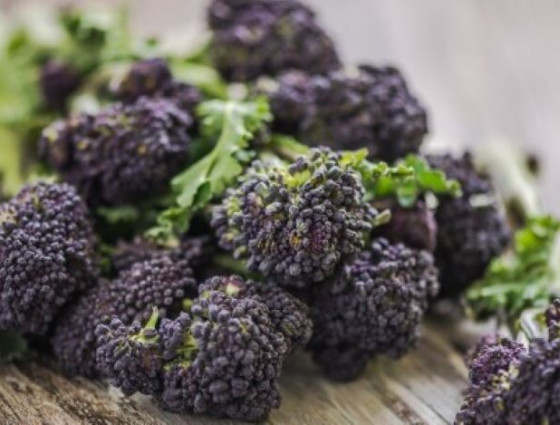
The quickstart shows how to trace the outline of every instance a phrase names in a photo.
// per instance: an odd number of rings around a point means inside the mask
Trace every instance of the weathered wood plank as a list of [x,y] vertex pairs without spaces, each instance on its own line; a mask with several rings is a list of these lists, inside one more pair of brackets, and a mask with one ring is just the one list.
[[[284,399],[281,409],[273,413],[267,423],[271,425],[335,425],[368,423],[390,425],[440,425],[450,424],[461,400],[461,391],[465,384],[466,372],[459,355],[441,335],[429,327],[425,331],[417,350],[399,362],[383,359],[372,361],[363,379],[348,384],[335,384],[324,378],[305,354],[299,355],[288,364],[280,385]],[[163,412],[146,397],[124,398],[115,389],[108,390],[104,384],[83,379],[67,379],[46,365],[31,362],[19,365],[0,365],[0,425],[72,425],[76,424],[107,425],[192,425],[234,425],[235,422],[208,418],[174,415]]]

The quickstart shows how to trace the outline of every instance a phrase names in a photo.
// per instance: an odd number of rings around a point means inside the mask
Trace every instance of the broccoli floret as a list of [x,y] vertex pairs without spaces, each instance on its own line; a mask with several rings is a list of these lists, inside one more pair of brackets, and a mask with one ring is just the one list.
[[[277,381],[286,358],[293,349],[293,342],[304,344],[309,332],[309,324],[302,326],[303,305],[288,295],[279,296],[278,289],[258,288],[259,284],[234,276],[211,278],[199,287],[198,297],[185,304],[186,310],[173,319],[162,319],[153,332],[154,316],[144,329],[137,323],[128,329],[116,319],[109,325],[100,325],[96,330],[102,343],[97,352],[98,362],[113,379],[113,383],[124,385],[128,393],[138,391],[154,396],[165,409],[179,413],[205,413],[217,416],[252,421],[260,420],[267,416],[271,409],[279,407],[280,402]],[[159,373],[154,375],[152,367],[159,364]],[[158,359],[153,358],[153,352],[158,352]],[[285,319],[279,320],[281,314]]]
[[251,281],[246,282],[237,276],[231,276],[229,277],[214,277],[207,280],[205,284],[205,290],[215,290],[229,293],[233,292],[239,297],[251,298],[256,299],[263,303],[267,306],[271,323],[277,332],[281,333],[284,337],[288,348],[288,352],[292,353],[298,349],[305,346],[311,337],[312,329],[312,325],[308,308],[304,303],[277,286],[272,284],[258,283]]
[[168,249],[157,244],[151,240],[141,237],[137,237],[131,241],[120,240],[115,247],[111,255],[111,265],[113,273],[118,275],[118,274],[131,268],[134,264],[155,259],[168,252]]
[[471,352],[471,360],[469,366],[469,379],[472,385],[482,386],[485,385],[491,385],[492,376],[496,376],[503,372],[507,372],[511,364],[515,361],[517,361],[525,354],[526,350],[522,344],[507,338],[502,338],[496,335],[493,335],[482,339],[475,351]]
[[160,256],[135,264],[120,274],[117,279],[109,282],[102,282],[69,306],[58,320],[51,341],[55,357],[62,368],[71,375],[95,376],[99,373],[95,365],[95,350],[97,343],[95,332],[97,325],[110,318],[116,317],[128,326],[135,321],[145,322],[151,315],[155,307],[161,317],[174,316],[181,310],[183,300],[196,293],[197,282],[192,278],[192,271],[186,261],[178,261],[163,252]]
[[505,215],[500,206],[488,177],[476,170],[470,155],[467,153],[457,158],[450,155],[430,156],[427,159],[433,167],[443,170],[447,176],[460,182],[463,194],[461,198],[453,198],[445,196],[439,198],[439,205],[436,211],[436,220],[438,227],[437,246],[435,254],[441,277],[441,297],[454,297],[460,294],[477,279],[481,278],[491,261],[505,250],[511,238],[510,230]]
[[[549,319],[549,339],[533,338],[529,343],[528,348],[517,342],[504,338],[497,338],[485,340],[471,364],[470,383],[462,407],[454,422],[459,425],[503,425],[520,424],[535,425],[560,423],[560,401],[557,395],[560,388],[558,381],[560,374],[560,341],[557,337],[558,333],[558,321]],[[559,301],[555,301],[547,313],[547,317],[556,317]]]
[[119,241],[111,255],[111,263],[113,271],[116,274],[129,269],[135,264],[167,255],[178,261],[187,261],[188,267],[193,270],[194,276],[197,277],[205,271],[205,267],[212,261],[212,257],[216,249],[213,239],[208,236],[199,236],[197,237],[186,237],[182,239],[177,247],[171,248],[159,245],[151,240],[140,237],[136,237],[133,241]]
[[50,109],[57,110],[64,110],[70,96],[77,90],[81,83],[82,77],[79,72],[70,65],[55,60],[51,60],[42,66],[40,72],[39,82],[44,104]]
[[163,366],[159,336],[154,323],[148,323],[143,329],[139,322],[135,322],[129,327],[125,326],[121,320],[114,318],[109,325],[100,325],[96,332],[99,348],[95,351],[99,369],[112,377],[112,381],[115,386],[122,390],[125,395],[131,395],[137,392],[152,395],[158,394],[163,390],[159,376]]
[[435,297],[439,288],[437,271],[431,254],[424,251],[414,251],[402,245],[390,245],[386,239],[376,239],[370,249],[365,251],[355,260],[344,265],[341,271],[327,283],[316,287],[310,298],[310,308],[314,329],[309,346],[315,360],[329,377],[339,380],[353,380],[364,370],[368,359],[376,355],[386,355],[392,358],[399,358],[413,347],[419,334],[419,326],[431,298]]
[[192,119],[189,114],[179,109],[174,103],[161,99],[140,98],[136,103],[129,105],[116,104],[95,115],[83,114],[72,117],[65,121],[56,122],[44,130],[40,142],[40,153],[60,173],[66,181],[76,186],[90,204],[105,204],[118,205],[158,194],[167,187],[172,176],[182,169],[187,159],[190,142],[189,130],[192,125]]
[[152,98],[156,98],[165,99],[175,103],[181,109],[193,115],[195,107],[201,102],[202,98],[198,89],[191,85],[178,81],[174,80],[173,76],[170,69],[165,60],[157,58],[140,61],[134,64],[120,83],[116,91],[116,97],[121,101],[128,104],[136,102],[140,97],[145,96]]
[[371,231],[377,211],[364,201],[364,191],[359,174],[337,154],[327,149],[314,149],[309,156],[300,158],[290,165],[281,164],[271,165],[258,162],[242,177],[240,185],[227,191],[222,203],[213,210],[212,225],[216,230],[222,248],[233,252],[237,259],[247,259],[248,270],[258,271],[283,285],[295,287],[304,287],[323,280],[334,273],[337,266],[344,260],[353,256],[364,247],[364,240]]
[[427,112],[418,99],[411,94],[405,80],[397,69],[388,67],[361,66],[357,75],[350,74],[343,71],[335,71],[323,76],[307,75],[301,72],[290,72],[280,77],[278,86],[270,92],[275,129],[280,132],[293,135],[303,142],[312,146],[326,145],[338,150],[350,150],[367,148],[371,158],[378,160],[392,161],[418,151],[428,130]]
[[0,329],[9,329],[25,333],[44,334],[55,317],[70,299],[94,284],[98,274],[95,238],[86,206],[73,187],[66,184],[37,183],[25,186],[12,200],[0,205]]
[[341,67],[340,60],[332,40],[317,23],[314,12],[296,0],[215,0],[210,4],[208,21],[213,34],[210,49],[210,54],[214,64],[228,81],[247,81],[254,80],[263,75],[273,76],[290,69],[306,70],[311,73],[324,73]]
[[379,210],[383,210],[387,209],[391,211],[391,220],[387,223],[375,229],[374,235],[378,237],[384,237],[393,244],[402,243],[413,249],[426,250],[430,252],[434,252],[437,241],[437,225],[433,211],[428,207],[424,201],[418,200],[412,207],[408,208],[402,207],[396,201],[388,200],[378,201],[374,202],[374,206]]
[[55,322],[53,334],[50,340],[54,357],[58,365],[66,373],[73,376],[97,377],[98,373],[95,360],[95,351],[97,344],[95,333],[95,328],[105,315],[111,314],[111,303],[118,300],[110,300],[106,289],[111,283],[103,280],[91,288],[83,295],[67,305]]

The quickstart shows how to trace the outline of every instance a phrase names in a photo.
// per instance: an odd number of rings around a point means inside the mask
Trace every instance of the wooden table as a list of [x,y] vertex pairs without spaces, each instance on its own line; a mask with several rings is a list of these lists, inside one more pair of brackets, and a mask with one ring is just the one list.
[[[323,378],[305,354],[298,355],[288,365],[281,381],[283,404],[279,410],[274,411],[266,423],[273,425],[344,425],[367,424],[392,425],[440,425],[451,424],[461,401],[461,392],[466,384],[466,371],[461,357],[441,330],[441,326],[433,323],[427,326],[415,352],[398,362],[382,359],[372,361],[364,377],[352,383],[344,384],[333,383]],[[109,390],[104,384],[83,379],[67,379],[46,366],[35,363],[26,363],[19,365],[0,366],[0,425],[7,425],[181,425],[228,425],[236,422],[201,417],[172,415],[161,411],[146,398],[136,396],[131,399],[124,398],[114,389]]]
[[[308,0],[321,10],[322,19],[339,41],[345,57],[349,62],[395,63],[403,69],[413,88],[431,109],[431,144],[475,146],[494,138],[503,138],[541,155],[544,160],[543,183],[545,203],[548,209],[560,213],[560,200],[556,187],[560,179],[557,163],[560,159],[560,51],[557,45],[560,35],[560,3],[554,0],[525,1],[521,0],[418,1],[402,0]],[[283,406],[271,415],[269,423],[278,425],[411,424],[452,424],[467,378],[457,346],[467,346],[468,342],[460,332],[440,332],[442,324],[431,323],[426,328],[417,350],[399,363],[381,359],[372,363],[365,378],[350,384],[332,384],[321,377],[303,354],[288,366],[282,381]],[[38,364],[0,367],[0,425],[47,425],[228,424],[232,422],[165,414],[142,398],[125,399],[100,384],[79,379],[69,380]],[[133,19],[139,31],[153,33],[163,28],[167,31],[189,27],[196,33],[202,22],[206,0],[134,0]],[[15,4],[15,0],[0,0],[0,6]],[[48,0],[66,4],[69,0]]]

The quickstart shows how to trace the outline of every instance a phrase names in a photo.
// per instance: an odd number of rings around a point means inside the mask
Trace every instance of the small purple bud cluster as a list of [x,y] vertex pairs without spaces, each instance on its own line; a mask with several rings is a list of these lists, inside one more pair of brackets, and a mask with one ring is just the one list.
[[333,42],[318,24],[314,12],[296,0],[214,0],[210,6],[208,16],[209,25],[213,33],[210,49],[210,54],[214,64],[228,81],[250,81],[264,75],[273,76],[290,69],[300,69],[315,74],[323,73],[340,68],[341,64]]
[[278,87],[270,93],[275,128],[280,132],[293,135],[303,142],[313,146],[326,145],[337,150],[351,150],[367,148],[372,159],[392,161],[418,151],[428,130],[427,111],[418,99],[411,94],[405,80],[397,69],[389,67],[361,66],[357,75],[352,75],[343,71],[335,71],[325,75],[314,75],[306,69],[307,74],[299,71],[288,72],[280,77]]
[[281,165],[275,168],[258,163],[242,178],[240,186],[228,190],[222,204],[213,210],[212,226],[216,229],[221,247],[234,253],[237,258],[247,259],[247,267],[273,279],[283,286],[304,287],[324,280],[333,274],[340,263],[356,255],[364,246],[366,238],[372,230],[377,211],[364,201],[364,191],[359,174],[348,165],[341,162],[341,155],[326,149],[314,149],[309,156],[299,158],[290,165]]

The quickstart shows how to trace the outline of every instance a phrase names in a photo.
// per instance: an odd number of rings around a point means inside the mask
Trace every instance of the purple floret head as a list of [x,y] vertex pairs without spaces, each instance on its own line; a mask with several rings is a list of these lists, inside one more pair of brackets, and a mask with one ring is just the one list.
[[137,321],[127,328],[119,319],[114,318],[107,324],[100,324],[96,329],[95,333],[98,343],[98,347],[96,352],[97,366],[103,375],[111,377],[112,384],[122,390],[125,395],[131,395],[137,392],[150,395],[156,395],[162,391],[161,371],[163,366],[163,359],[161,355],[160,337],[154,326],[148,325],[144,327]]
[[66,181],[74,185],[90,204],[102,204],[119,205],[139,200],[151,195],[156,195],[167,187],[171,178],[186,164],[191,139],[188,132],[194,122],[190,115],[177,107],[174,103],[161,99],[140,98],[137,102],[129,105],[116,104],[105,109],[96,115],[80,114],[63,121],[56,122],[44,130],[40,142],[40,154],[59,172]]
[[79,72],[70,65],[56,60],[50,60],[41,67],[39,79],[39,83],[43,101],[48,108],[60,111],[66,108],[70,96],[77,90],[81,83],[82,77]]
[[12,200],[0,205],[0,328],[11,329],[25,333],[45,334],[51,323],[67,302],[80,293],[95,284],[98,274],[96,249],[96,241],[87,208],[73,187],[66,184],[39,183],[25,186]]
[[136,263],[119,274],[117,278],[109,282],[102,281],[85,295],[68,306],[57,321],[51,341],[56,360],[64,371],[72,375],[95,376],[100,372],[95,363],[95,352],[98,342],[95,332],[97,326],[115,317],[127,327],[134,322],[145,323],[151,316],[155,308],[161,318],[178,314],[182,307],[183,300],[196,293],[197,282],[192,278],[192,271],[186,261],[178,261],[167,253],[160,253],[159,256]]
[[459,198],[441,197],[436,212],[436,220],[438,227],[437,247],[435,254],[440,271],[442,288],[441,297],[455,297],[461,294],[468,286],[481,277],[492,260],[503,252],[511,239],[511,233],[504,213],[501,208],[489,178],[476,170],[472,158],[468,153],[460,157],[454,157],[450,155],[429,156],[428,160],[432,167],[443,170],[449,178],[457,180],[461,184],[463,196]]
[[228,190],[222,204],[214,208],[212,222],[222,248],[233,252],[237,258],[246,260],[247,267],[273,279],[282,286],[305,287],[321,282],[334,273],[339,264],[357,254],[364,246],[364,241],[371,231],[378,212],[364,200],[364,191],[359,174],[348,165],[341,162],[341,155],[326,149],[314,149],[309,156],[300,158],[290,165],[268,166],[257,162],[241,180],[239,186]]
[[202,98],[201,94],[197,88],[189,84],[175,80],[169,67],[165,60],[158,58],[140,60],[134,64],[120,83],[115,94],[117,99],[124,103],[129,104],[136,102],[140,97],[148,97],[154,99],[164,99],[175,104],[180,109],[192,115],[197,105],[201,102]]
[[271,106],[275,118],[274,126],[277,131],[295,136],[304,143],[314,146],[325,145],[338,150],[352,150],[367,148],[372,159],[392,161],[418,151],[428,130],[427,111],[418,99],[411,94],[403,77],[397,69],[389,67],[362,66],[356,75],[342,71],[336,71],[323,75],[304,74],[298,71],[289,72],[281,76],[277,87],[270,90]]
[[[356,378],[364,369],[368,360],[377,355],[384,355],[394,358],[401,357],[414,346],[419,334],[420,324],[430,300],[435,297],[439,288],[438,275],[431,253],[412,250],[402,245],[390,245],[387,240],[381,238],[374,241],[369,250],[364,251],[358,258],[346,264],[338,275],[330,279],[328,284],[317,286],[311,296],[310,307],[314,330],[309,346],[314,358],[327,375],[335,379],[351,380]],[[345,359],[349,362],[346,366]]]
[[115,385],[122,387],[127,393],[140,392],[154,396],[164,409],[177,413],[198,413],[249,421],[258,421],[266,417],[270,410],[279,406],[280,398],[277,382],[285,359],[294,349],[296,344],[305,344],[310,333],[310,322],[305,317],[306,310],[303,304],[287,294],[281,294],[279,289],[244,280],[237,276],[212,277],[199,287],[197,297],[185,299],[183,310],[175,316],[161,319],[153,314],[144,328],[137,322],[131,326],[125,326],[117,319],[97,327],[100,344],[97,353],[99,366],[106,370]]
[[254,0],[250,1],[228,0],[214,0],[210,5],[208,19],[213,36],[210,47],[210,54],[214,64],[226,79],[232,81],[250,81],[264,75],[274,76],[284,71],[292,69],[306,70],[311,73],[324,73],[341,67],[340,60],[332,40],[319,25],[313,12],[297,0]]

